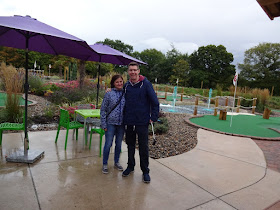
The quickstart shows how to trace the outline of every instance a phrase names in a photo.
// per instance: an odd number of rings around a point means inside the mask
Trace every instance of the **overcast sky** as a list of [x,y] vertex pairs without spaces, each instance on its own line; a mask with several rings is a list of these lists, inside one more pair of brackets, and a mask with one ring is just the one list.
[[234,64],[243,62],[244,51],[263,42],[279,43],[280,33],[280,17],[271,21],[259,5],[256,0],[74,0],[47,0],[43,1],[37,0],[0,0],[0,16],[28,15],[40,21],[64,31],[84,40],[89,44],[93,44],[98,41],[102,41],[106,38],[115,40],[118,39],[133,46],[135,51],[141,51],[145,49],[155,48],[165,53],[171,49],[171,43],[182,53],[191,53],[199,47],[211,44],[218,45],[223,44],[234,56]]

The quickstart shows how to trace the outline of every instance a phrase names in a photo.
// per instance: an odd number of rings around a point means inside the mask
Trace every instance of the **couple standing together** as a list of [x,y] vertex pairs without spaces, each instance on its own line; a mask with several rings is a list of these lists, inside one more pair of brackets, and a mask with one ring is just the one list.
[[[104,97],[101,108],[101,126],[105,131],[105,143],[103,151],[103,162],[102,173],[108,173],[108,159],[114,136],[116,137],[115,144],[115,152],[114,157],[115,167],[124,173],[121,175],[125,177],[134,171],[135,163],[136,134],[138,138],[140,161],[140,166],[143,173],[143,182],[148,183],[150,182],[149,169],[149,157],[148,134],[148,127],[150,122],[156,122],[158,118],[159,108],[159,103],[152,85],[144,76],[140,75],[140,71],[138,63],[132,61],[128,66],[129,81],[123,85],[123,79],[121,75],[113,75],[111,82],[111,91],[107,92]],[[119,159],[124,132],[126,132],[126,139],[125,139],[128,149],[128,161],[126,170],[119,164]]]

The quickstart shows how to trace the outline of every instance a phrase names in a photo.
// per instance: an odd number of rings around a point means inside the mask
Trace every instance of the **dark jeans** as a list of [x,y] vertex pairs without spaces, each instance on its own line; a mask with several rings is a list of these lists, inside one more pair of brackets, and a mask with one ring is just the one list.
[[146,125],[137,125],[135,126],[127,125],[126,132],[126,141],[128,149],[128,168],[133,169],[134,169],[135,165],[135,155],[136,137],[136,133],[138,137],[139,150],[140,160],[140,166],[143,173],[144,174],[149,173],[149,167],[148,169],[149,163],[149,157],[148,136],[148,124]]

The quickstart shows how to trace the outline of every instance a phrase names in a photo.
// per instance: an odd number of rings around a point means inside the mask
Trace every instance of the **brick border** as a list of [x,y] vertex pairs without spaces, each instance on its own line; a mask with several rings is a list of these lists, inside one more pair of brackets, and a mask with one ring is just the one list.
[[274,141],[280,141],[280,137],[271,137],[273,138],[265,137],[261,137],[253,136],[238,134],[229,133],[216,130],[201,126],[191,122],[190,119],[195,118],[202,117],[205,115],[189,115],[191,116],[187,116],[184,118],[185,122],[194,127],[201,128],[205,130],[206,130],[221,134],[233,136],[242,137],[250,138],[255,140],[259,140]]

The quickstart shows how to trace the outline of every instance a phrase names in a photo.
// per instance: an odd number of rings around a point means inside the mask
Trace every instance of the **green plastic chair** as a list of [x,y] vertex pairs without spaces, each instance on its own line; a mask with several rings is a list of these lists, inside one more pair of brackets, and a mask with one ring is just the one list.
[[101,158],[102,146],[102,140],[105,133],[105,131],[101,128],[96,128],[92,127],[91,130],[90,134],[90,138],[89,149],[91,148],[92,134],[93,132],[94,134],[94,132],[99,134],[100,139],[99,146],[100,150],[99,155]]
[[84,127],[84,125],[76,121],[70,121],[69,112],[67,110],[61,109],[60,110],[60,118],[57,133],[55,141],[56,144],[57,142],[58,137],[60,130],[60,128],[61,126],[67,129],[66,133],[65,144],[65,151],[67,147],[67,142],[69,129],[76,129],[76,141],[78,138],[78,129]]
[[2,135],[4,130],[23,130],[24,132],[25,128],[25,113],[23,113],[23,123],[11,123],[7,122],[3,123],[0,124],[0,146],[2,146]]

